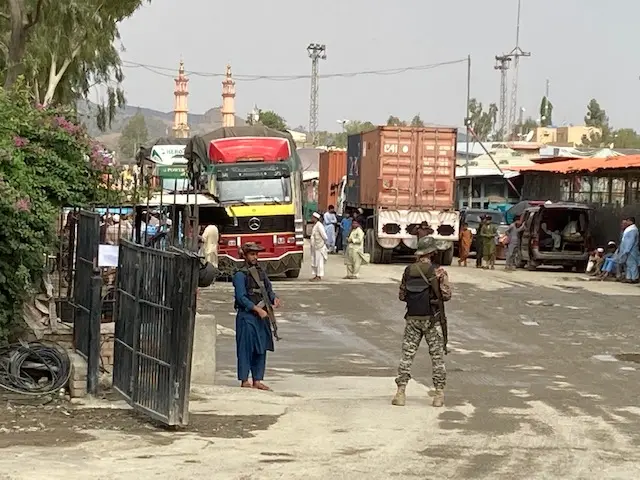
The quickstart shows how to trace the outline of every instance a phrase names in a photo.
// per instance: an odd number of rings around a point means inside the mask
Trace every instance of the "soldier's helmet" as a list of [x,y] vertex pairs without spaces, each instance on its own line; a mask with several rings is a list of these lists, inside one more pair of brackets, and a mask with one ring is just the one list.
[[249,252],[261,252],[265,250],[262,246],[254,242],[247,242],[241,246],[241,251],[244,255],[245,254]]
[[437,241],[432,237],[427,236],[421,238],[418,242],[417,250],[414,254],[418,257],[426,256],[438,250]]

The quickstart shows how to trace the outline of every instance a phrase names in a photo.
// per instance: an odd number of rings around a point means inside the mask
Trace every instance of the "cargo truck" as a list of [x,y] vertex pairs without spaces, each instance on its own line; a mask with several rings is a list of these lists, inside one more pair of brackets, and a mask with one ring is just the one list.
[[459,213],[454,208],[457,129],[446,127],[397,127],[385,126],[371,131],[348,136],[347,153],[347,181],[345,187],[345,204],[348,209],[362,208],[367,221],[365,228],[365,251],[370,253],[372,263],[391,263],[393,253],[406,254],[415,252],[417,245],[417,230],[422,222],[427,222],[429,234],[437,240],[439,251],[438,264],[450,265],[453,258],[453,246],[459,235]]
[[337,206],[341,192],[341,182],[347,171],[347,158],[346,151],[342,150],[330,150],[321,153],[319,157],[318,209],[322,212],[326,211],[330,205]]
[[233,218],[233,225],[220,225],[219,265],[220,271],[232,273],[242,266],[244,262],[239,250],[244,243],[253,242],[260,244],[265,250],[259,254],[258,260],[269,276],[285,274],[288,278],[298,278],[303,260],[302,173],[301,162],[290,134],[259,126],[248,127],[225,127],[200,137],[194,137],[185,150],[185,157],[189,159],[189,172],[198,171],[201,178],[205,179],[207,192],[225,208],[229,217]]

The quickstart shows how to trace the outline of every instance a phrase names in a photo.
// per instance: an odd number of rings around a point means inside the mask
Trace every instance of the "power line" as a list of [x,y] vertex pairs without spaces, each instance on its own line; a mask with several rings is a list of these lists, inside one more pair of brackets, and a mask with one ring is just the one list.
[[[360,76],[377,76],[396,75],[408,72],[429,70],[445,66],[466,63],[467,59],[460,59],[429,64],[404,67],[372,70],[365,70],[350,72],[319,74],[317,78],[350,78]],[[270,75],[242,74],[234,74],[234,80],[247,82],[252,81],[292,81],[305,79],[308,80],[313,76],[308,74],[294,75]],[[146,70],[154,74],[171,78],[175,77],[177,69],[173,67],[174,68],[152,65],[124,60],[121,62],[125,68],[138,68]],[[186,76],[209,77],[224,77],[225,73],[219,73],[199,71],[185,71]]]

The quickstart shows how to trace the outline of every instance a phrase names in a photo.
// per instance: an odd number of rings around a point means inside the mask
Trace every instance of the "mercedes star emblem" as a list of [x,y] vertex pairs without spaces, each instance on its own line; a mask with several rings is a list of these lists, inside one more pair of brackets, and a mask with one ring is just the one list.
[[249,228],[253,231],[257,231],[260,227],[261,226],[261,222],[259,218],[255,217],[254,217],[250,219],[248,224]]

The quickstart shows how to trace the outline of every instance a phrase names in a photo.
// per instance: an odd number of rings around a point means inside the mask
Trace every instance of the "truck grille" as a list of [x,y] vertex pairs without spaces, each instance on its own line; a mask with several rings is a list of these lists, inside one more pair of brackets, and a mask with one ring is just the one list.
[[[294,215],[279,215],[277,216],[237,217],[238,226],[230,225],[221,226],[220,233],[224,235],[251,234],[264,233],[289,232],[295,232]],[[259,221],[259,227],[255,228],[258,223],[256,219]]]

